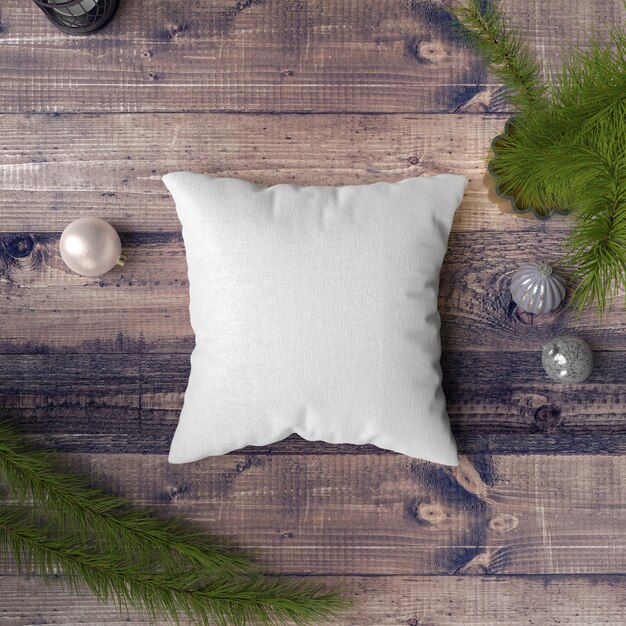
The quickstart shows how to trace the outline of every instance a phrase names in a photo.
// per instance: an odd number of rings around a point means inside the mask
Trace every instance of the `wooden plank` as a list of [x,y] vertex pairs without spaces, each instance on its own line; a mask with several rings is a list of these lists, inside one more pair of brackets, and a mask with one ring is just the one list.
[[0,234],[0,293],[4,296],[0,304],[3,328],[0,340],[0,351],[20,353],[60,351],[73,352],[173,352],[189,353],[195,343],[189,320],[187,271],[184,248],[180,234],[148,234],[122,233],[124,251],[128,258],[127,264],[99,278],[80,277],[69,270],[62,261],[58,249],[59,234],[20,234]]
[[[166,452],[178,419],[189,370],[188,354],[129,353],[121,355],[91,354],[0,355],[0,403],[25,431],[43,436],[46,442],[68,451],[95,452]],[[626,451],[626,425],[623,418],[626,403],[625,362],[623,353],[607,352],[596,353],[599,364],[592,378],[578,385],[565,386],[549,381],[542,372],[539,354],[504,352],[447,352],[443,357],[444,386],[452,425],[461,451],[474,453],[535,452],[592,453]],[[259,449],[291,454],[333,454],[339,452],[382,452],[372,446],[334,446],[324,443],[310,443],[294,436],[281,443]]]
[[[194,343],[188,312],[188,284],[184,247],[180,233],[122,233],[124,248],[129,259],[124,268],[116,268],[101,278],[86,278],[73,274],[61,260],[58,250],[59,233],[0,233],[0,314],[4,317],[0,353],[114,353],[141,352],[190,353]],[[601,351],[624,351],[626,347],[626,315],[621,301],[615,304],[600,326],[595,312],[588,308],[578,320],[564,305],[552,314],[534,316],[518,311],[512,301],[509,287],[511,275],[524,260],[535,258],[556,260],[562,234],[548,233],[540,241],[528,235],[520,242],[520,233],[483,231],[475,233],[460,232],[452,235],[441,276],[440,301],[443,348],[449,351],[499,351],[504,344],[508,351],[538,351],[543,343],[560,334],[575,332],[586,338],[594,349]],[[498,246],[493,245],[494,237],[498,237]]]
[[[296,111],[349,111],[442,112],[494,110],[505,106],[497,91],[498,86],[460,34],[454,30],[447,3],[426,0],[373,2],[324,0],[293,2],[253,0],[220,0],[208,3],[190,3],[183,0],[141,0],[123,4],[117,20],[100,35],[73,40],[55,30],[34,7],[25,8],[21,0],[3,1],[0,35],[1,76],[0,112],[63,111],[202,111],[215,110],[291,112]],[[525,0],[506,0],[504,10],[522,29],[526,40],[545,60],[558,65],[564,41],[584,42],[586,34],[582,29],[592,23],[601,32],[603,25],[623,21],[625,13],[620,1],[566,0],[528,5]]]
[[164,514],[182,514],[206,530],[227,535],[276,573],[317,575],[554,574],[623,574],[626,564],[626,541],[623,530],[626,519],[626,456],[566,456],[506,455],[463,457],[458,468],[446,468],[400,455],[357,455],[307,456],[253,454],[224,456],[182,466],[169,465],[163,455],[85,455],[69,460],[72,465],[86,471],[94,480],[130,497],[135,503],[153,505]]
[[455,232],[483,229],[540,233],[569,227],[569,221],[558,217],[547,223],[504,214],[488,199],[483,179],[490,142],[503,127],[507,116],[426,115],[250,115],[150,114],[142,115],[0,115],[0,190],[1,229],[5,232],[61,231],[70,221],[89,213],[107,218],[122,232],[178,231],[180,227],[172,201],[160,179],[165,172],[184,169],[224,176],[239,177],[263,184],[285,183],[335,185],[396,181],[411,176],[452,172],[466,175],[471,181],[454,223]]
[[625,295],[622,291],[607,308],[608,312],[601,323],[594,308],[588,307],[579,316],[570,306],[570,296],[574,286],[568,285],[567,298],[556,311],[536,316],[520,311],[513,301],[510,291],[510,282],[513,274],[521,264],[530,260],[549,260],[558,270],[563,252],[562,245],[567,236],[551,223],[535,236],[530,233],[514,230],[510,232],[482,231],[475,233],[453,232],[449,239],[448,250],[441,272],[439,298],[439,307],[442,323],[441,333],[443,349],[451,351],[484,350],[530,351],[536,354],[546,342],[559,335],[571,333],[578,334],[589,342],[594,350],[623,350],[626,337],[626,324]]
[[[404,625],[493,626],[581,624],[588,626],[624,626],[624,576],[460,577],[424,577],[414,576],[382,577],[334,576],[327,579],[311,578],[311,582],[325,583],[327,587],[344,589],[347,596],[354,599],[354,605],[344,618],[332,620],[333,626],[393,626]],[[26,579],[0,577],[0,585],[4,592],[0,598],[0,626],[21,626],[50,623],[75,624],[104,624],[121,626],[128,623],[166,626],[172,622],[149,619],[133,612],[119,612],[115,606],[98,604],[87,592],[71,596],[55,581],[48,583],[36,578]]]

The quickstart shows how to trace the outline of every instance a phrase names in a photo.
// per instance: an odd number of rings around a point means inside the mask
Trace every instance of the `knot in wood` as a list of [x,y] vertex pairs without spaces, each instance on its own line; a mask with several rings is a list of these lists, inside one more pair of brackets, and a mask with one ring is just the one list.
[[438,504],[424,503],[420,503],[417,507],[416,512],[417,516],[420,520],[429,524],[437,524],[444,520],[446,516],[444,510]]
[[532,313],[527,312],[520,309],[511,301],[514,308],[513,313],[514,321],[529,326],[533,325],[535,317]]
[[408,157],[407,161],[412,165],[416,165],[419,163],[419,159],[417,156],[413,155],[412,155]]
[[421,59],[427,62],[434,63],[438,62],[445,58],[447,54],[445,47],[440,42],[423,40],[417,44],[416,55]]
[[185,498],[187,496],[190,489],[186,483],[182,482],[181,484],[171,484],[166,485],[162,493],[157,496],[160,502],[170,503],[174,503],[176,500]]
[[237,12],[243,11],[249,8],[254,5],[258,5],[262,4],[264,0],[239,0],[236,4],[235,8]]
[[12,237],[5,241],[5,248],[8,255],[16,259],[24,258],[31,254],[36,241],[32,235],[24,234],[20,234]]
[[503,534],[511,531],[519,525],[519,521],[517,517],[509,514],[500,514],[493,517],[489,520],[489,528],[500,534]]
[[562,423],[561,408],[551,403],[540,406],[534,413],[534,420],[538,429],[544,431],[560,426]]

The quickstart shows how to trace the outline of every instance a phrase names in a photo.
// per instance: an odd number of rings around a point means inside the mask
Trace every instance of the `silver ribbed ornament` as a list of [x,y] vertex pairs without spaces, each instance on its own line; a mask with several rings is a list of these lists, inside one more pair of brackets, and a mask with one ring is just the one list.
[[546,313],[555,310],[561,303],[565,297],[566,292],[564,279],[553,271],[552,266],[546,262],[529,262],[522,265],[512,276],[510,288],[513,300],[520,310],[534,314]]

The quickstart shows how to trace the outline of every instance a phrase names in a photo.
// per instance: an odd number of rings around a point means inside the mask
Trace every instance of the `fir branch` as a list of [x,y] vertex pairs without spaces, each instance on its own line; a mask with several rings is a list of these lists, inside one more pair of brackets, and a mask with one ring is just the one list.
[[529,111],[515,120],[510,129],[510,133],[501,141],[491,164],[493,171],[497,174],[500,188],[503,192],[515,196],[520,204],[542,208],[574,209],[585,196],[589,197],[597,167],[601,164],[601,155],[616,149],[610,145],[617,140],[622,132],[626,132],[626,93],[612,88],[598,89],[580,86],[579,93],[589,93],[592,98],[597,93],[603,99],[582,110],[569,111],[564,107],[555,105],[539,110]]
[[498,176],[501,190],[514,196],[525,206],[571,209],[576,222],[564,245],[565,253],[562,262],[574,285],[571,302],[580,314],[587,306],[595,306],[600,319],[620,288],[626,288],[626,123],[626,32],[618,27],[610,32],[608,44],[593,39],[586,51],[576,50],[568,55],[563,65],[562,73],[551,90],[550,106],[525,110],[515,121],[510,137],[506,138],[491,165]]
[[125,551],[128,559],[148,559],[161,563],[163,568],[178,569],[192,567],[209,571],[216,575],[225,577],[248,571],[251,567],[249,560],[225,546],[219,546],[178,520],[155,517],[145,510],[130,509],[127,500],[106,494],[101,490],[90,486],[87,478],[58,471],[56,455],[49,451],[35,450],[9,425],[0,423],[0,479],[9,486],[11,497],[22,504],[33,499],[45,514],[55,516],[60,526],[77,534],[84,539],[93,537],[98,544],[109,550],[114,546]]
[[241,626],[248,624],[319,623],[337,614],[346,604],[334,593],[320,593],[320,589],[259,576],[251,578],[235,578],[200,585],[197,576],[146,570],[144,566],[127,563],[118,555],[101,551],[83,544],[71,535],[63,534],[56,524],[48,522],[37,523],[24,509],[13,508],[0,511],[0,544],[9,548],[21,574],[34,569],[42,575],[60,574],[60,580],[76,591],[84,585],[101,601],[114,600],[120,608],[130,607],[149,614],[153,617],[166,616],[178,623],[183,617],[196,624],[207,625],[212,621],[221,626]]
[[606,42],[592,36],[585,49],[575,48],[566,53],[560,72],[554,75],[549,86],[541,82],[538,62],[522,42],[518,32],[506,26],[495,0],[468,0],[466,7],[458,10],[458,19],[496,73],[510,89],[512,102],[519,110],[508,135],[498,142],[490,167],[497,177],[499,192],[514,197],[517,205],[542,210],[547,214],[557,210],[571,210],[576,222],[565,244],[565,254],[562,260],[575,285],[571,302],[580,314],[585,307],[594,305],[601,318],[612,299],[626,284],[626,220],[624,204],[626,195],[626,32],[621,25],[609,28]]
[[126,500],[111,496],[88,484],[86,479],[57,471],[55,454],[32,449],[13,428],[3,423],[0,427],[0,476],[21,507],[0,509],[0,546],[10,550],[21,573],[35,569],[41,576],[59,571],[62,580],[75,590],[85,584],[102,602],[112,598],[119,606],[128,606],[155,615],[165,615],[177,621],[183,616],[198,624],[208,624],[210,619],[221,625],[304,623],[317,624],[343,610],[347,603],[335,593],[326,593],[316,586],[295,583],[261,575],[256,567],[242,555],[222,546],[176,521],[159,519],[144,510],[132,509]]
[[497,76],[509,89],[507,96],[509,100],[516,108],[523,109],[528,107],[541,106],[544,101],[545,85],[541,78],[541,67],[536,58],[525,44],[519,32],[507,26],[495,0],[468,0],[466,6],[457,8],[455,14],[463,32],[482,54]]
[[595,305],[600,319],[621,288],[626,288],[626,134],[620,148],[621,154],[595,155],[596,166],[592,171],[596,174],[587,189],[590,195],[582,198],[576,210],[576,223],[565,243],[566,254],[563,260],[570,273],[570,278],[575,285],[572,297],[572,303],[579,313],[587,306]]

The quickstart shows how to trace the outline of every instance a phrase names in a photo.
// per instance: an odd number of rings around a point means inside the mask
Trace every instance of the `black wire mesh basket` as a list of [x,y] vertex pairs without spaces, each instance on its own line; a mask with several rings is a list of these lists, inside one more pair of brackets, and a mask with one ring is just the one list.
[[49,20],[63,32],[75,35],[87,35],[98,31],[105,26],[113,17],[118,7],[119,0],[33,0],[46,15]]

